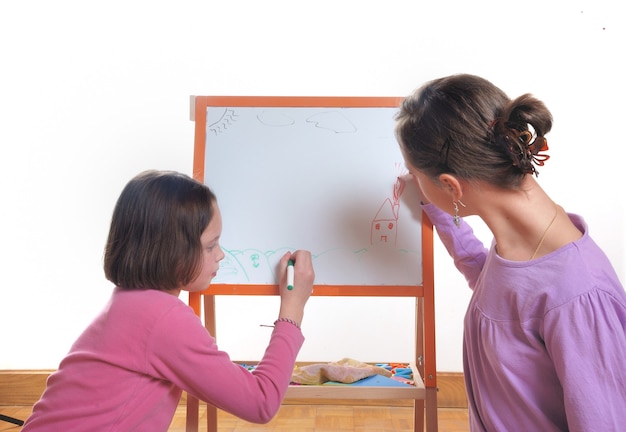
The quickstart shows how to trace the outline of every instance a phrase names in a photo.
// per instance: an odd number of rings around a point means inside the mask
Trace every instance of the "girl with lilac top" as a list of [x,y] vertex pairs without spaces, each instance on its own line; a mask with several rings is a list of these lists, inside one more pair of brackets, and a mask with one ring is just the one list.
[[[473,75],[453,75],[429,82],[405,99],[397,116],[396,132],[405,163],[422,196],[423,207],[459,271],[464,275],[473,293],[464,321],[464,370],[472,431],[617,431],[626,428],[626,294],[609,260],[590,236],[588,227],[581,216],[567,213],[549,197],[536,180],[537,170],[549,157],[541,152],[548,149],[545,137],[552,127],[552,116],[542,102],[527,94],[512,100],[490,82]],[[495,236],[490,248],[485,248],[461,216],[478,215]]]
[[[215,341],[189,306],[178,298],[180,291],[196,292],[205,290],[215,276],[224,254],[219,245],[222,221],[216,198],[207,186],[176,172],[146,171],[133,178],[124,189],[115,207],[104,257],[105,275],[116,287],[107,305],[76,341],[56,371],[49,377],[45,391],[22,428],[22,432],[45,431],[167,431],[183,390],[199,399],[251,422],[266,423],[276,414],[289,384],[296,357],[304,341],[300,328],[304,307],[312,291],[315,276],[309,251],[287,252],[278,265],[280,310],[265,354],[253,373],[232,362],[226,353],[218,349]],[[294,261],[294,288],[287,290],[287,264],[290,259]]]

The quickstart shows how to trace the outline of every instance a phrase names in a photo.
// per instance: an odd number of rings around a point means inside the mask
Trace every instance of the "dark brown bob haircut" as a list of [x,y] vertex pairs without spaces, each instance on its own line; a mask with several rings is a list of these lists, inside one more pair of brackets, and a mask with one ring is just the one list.
[[121,193],[114,210],[104,256],[104,269],[106,278],[117,286],[124,289],[151,289],[167,291],[180,288],[194,280],[200,270],[202,248],[200,238],[212,219],[215,209],[216,198],[210,188],[186,175],[177,172],[149,170],[141,173],[129,181]]

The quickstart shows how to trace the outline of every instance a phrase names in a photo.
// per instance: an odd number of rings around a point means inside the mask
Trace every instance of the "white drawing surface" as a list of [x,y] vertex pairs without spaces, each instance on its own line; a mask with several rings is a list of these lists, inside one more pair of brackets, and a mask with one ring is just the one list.
[[416,196],[407,196],[401,176],[406,173],[393,128],[396,108],[207,107],[205,182],[216,193],[223,220],[221,244],[226,256],[213,283],[274,284],[276,264],[286,250],[309,249],[313,255],[317,284],[344,285],[417,285],[422,283],[421,254],[421,215]]

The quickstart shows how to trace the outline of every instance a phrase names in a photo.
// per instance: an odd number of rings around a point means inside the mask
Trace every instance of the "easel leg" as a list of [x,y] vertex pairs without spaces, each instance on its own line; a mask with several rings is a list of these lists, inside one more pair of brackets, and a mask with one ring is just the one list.
[[187,400],[186,423],[186,432],[198,432],[199,428],[199,401],[194,397],[187,395]]
[[415,399],[414,402],[414,432],[424,432],[424,399]]
[[438,422],[437,399],[437,388],[427,387],[426,392],[426,428],[427,432],[438,432]]
[[207,431],[210,432],[217,432],[218,430],[217,408],[209,404],[207,404]]

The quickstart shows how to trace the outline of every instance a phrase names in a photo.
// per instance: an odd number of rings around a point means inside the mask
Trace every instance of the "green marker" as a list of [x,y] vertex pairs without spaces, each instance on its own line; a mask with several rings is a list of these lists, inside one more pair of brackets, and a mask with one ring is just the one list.
[[294,260],[290,259],[288,262],[287,269],[287,289],[289,290],[293,290],[294,286]]

